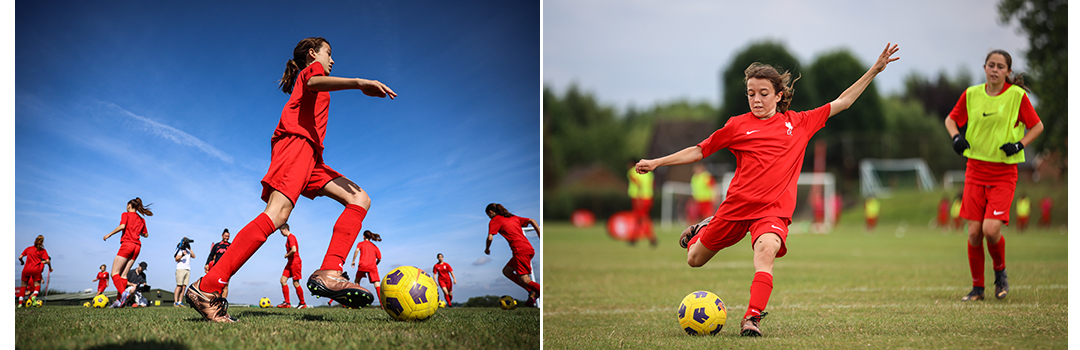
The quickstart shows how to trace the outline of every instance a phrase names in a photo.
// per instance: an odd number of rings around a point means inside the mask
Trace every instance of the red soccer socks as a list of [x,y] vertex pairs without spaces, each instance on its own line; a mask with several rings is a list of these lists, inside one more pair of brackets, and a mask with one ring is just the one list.
[[221,292],[223,288],[231,277],[259,248],[276,229],[272,220],[267,214],[262,213],[238,232],[233,242],[219,260],[201,280],[199,289],[205,292]]
[[972,278],[973,287],[985,287],[984,272],[985,257],[982,245],[974,246],[968,241],[968,257],[970,270]]
[[769,299],[773,288],[773,278],[772,274],[761,271],[755,273],[750,290],[750,297],[748,309],[743,318],[747,318],[755,316],[760,316],[767,305]]
[[[299,304],[303,305],[306,304],[304,297],[302,286],[297,285],[299,286],[295,286],[295,290],[299,300]],[[288,297],[286,297],[286,302],[288,302]],[[286,296],[287,294],[287,290],[285,290],[286,292]]]
[[343,265],[352,247],[354,242],[362,227],[362,223],[368,211],[362,207],[357,205],[349,204],[345,208],[333,227],[333,234],[325,256],[321,266],[319,270],[330,270],[343,271]]
[[994,244],[987,243],[987,249],[992,260],[993,264],[993,271],[1000,271],[1005,269],[1005,244],[1004,235],[1002,235],[998,243]]

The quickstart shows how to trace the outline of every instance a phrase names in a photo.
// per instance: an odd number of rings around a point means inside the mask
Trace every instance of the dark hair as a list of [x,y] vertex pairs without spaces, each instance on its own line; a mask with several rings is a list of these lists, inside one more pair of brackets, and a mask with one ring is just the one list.
[[103,264],[99,267],[103,268],[107,268],[107,265]]
[[370,231],[370,230],[366,230],[363,232],[363,236],[365,239],[369,239],[375,241],[382,241],[381,236],[378,234]]
[[785,71],[782,75],[778,69],[770,65],[758,62],[753,62],[744,72],[744,84],[753,78],[764,79],[768,80],[773,86],[774,92],[782,95],[781,99],[777,104],[777,113],[783,113],[787,111],[792,100],[794,91],[793,85],[799,78],[792,80],[790,71]]
[[321,37],[310,37],[302,40],[295,47],[293,53],[293,58],[288,61],[284,72],[279,82],[279,87],[285,94],[291,94],[297,78],[298,73],[303,69],[307,67],[307,52],[311,49],[319,50],[323,43],[330,44],[327,40]]
[[[1000,54],[1005,58],[1007,69],[1011,72],[1012,60],[1011,55],[1007,51],[1000,49],[996,49],[989,52],[984,60],[984,68],[992,54]],[[1024,84],[1023,73],[1019,73],[1015,75],[1007,75],[1005,81],[1010,84],[1018,86],[1022,88],[1026,91],[1030,91]]]
[[227,233],[229,233],[229,230],[226,228],[225,228],[222,233],[222,234]]
[[148,216],[153,216],[153,214],[149,207],[150,204],[144,206],[141,199],[137,196],[135,199],[129,200],[128,204],[139,213]]
[[505,217],[511,217],[513,216],[505,207],[500,204],[496,203],[491,203],[486,206],[485,212],[489,211],[493,212],[497,215]]

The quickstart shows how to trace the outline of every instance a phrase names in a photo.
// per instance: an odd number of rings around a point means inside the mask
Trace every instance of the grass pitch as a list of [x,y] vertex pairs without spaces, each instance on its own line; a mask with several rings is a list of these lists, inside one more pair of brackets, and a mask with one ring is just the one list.
[[496,308],[441,308],[432,318],[422,322],[398,322],[391,319],[383,310],[376,308],[352,309],[334,308],[291,309],[230,307],[230,314],[241,319],[237,324],[206,323],[199,314],[190,308],[158,307],[114,309],[97,309],[74,306],[46,306],[38,308],[22,308],[15,311],[15,347],[19,349],[252,349],[485,349],[540,349],[540,310],[535,308],[519,308],[509,311]]
[[[544,297],[544,347],[549,349],[592,348],[751,348],[774,349],[957,349],[961,348],[1008,349],[1066,348],[1068,312],[1067,235],[1059,228],[1020,234],[1006,230],[1006,263],[1012,291],[1004,301],[993,298],[991,259],[987,257],[987,301],[963,302],[958,300],[970,290],[970,276],[966,255],[966,233],[941,231],[922,225],[882,224],[873,232],[865,233],[860,221],[849,219],[830,234],[791,234],[788,239],[788,255],[775,261],[774,288],[761,325],[763,338],[739,337],[739,323],[746,310],[754,271],[749,238],[720,252],[701,269],[686,266],[686,250],[678,247],[677,238],[685,226],[662,230],[657,224],[659,247],[653,249],[645,241],[633,246],[609,238],[601,223],[583,230],[563,223],[547,223],[544,240],[546,286]],[[697,289],[717,293],[729,309],[726,324],[718,336],[690,337],[679,328],[676,314],[681,298]]]

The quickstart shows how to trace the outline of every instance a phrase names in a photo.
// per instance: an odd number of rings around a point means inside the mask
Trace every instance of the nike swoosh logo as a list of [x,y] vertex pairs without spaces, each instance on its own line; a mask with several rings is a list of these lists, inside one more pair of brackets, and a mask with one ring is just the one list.
[[747,131],[746,134],[749,135],[756,132],[761,131],[759,130],[754,130],[752,131]]
[[982,115],[985,117],[989,116],[995,114],[993,113],[989,113],[989,114],[985,112],[984,111]]
[[775,225],[771,225],[772,228],[775,228],[779,230],[784,231],[784,229],[776,226]]
[[993,211],[993,215],[1000,215],[1005,213],[1005,211],[995,211],[997,210]]
[[218,282],[224,285],[228,285],[228,282],[226,281],[222,281],[219,277]]

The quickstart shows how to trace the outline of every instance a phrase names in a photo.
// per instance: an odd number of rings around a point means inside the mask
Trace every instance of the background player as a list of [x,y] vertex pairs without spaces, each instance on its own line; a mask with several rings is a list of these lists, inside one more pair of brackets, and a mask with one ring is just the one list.
[[540,230],[536,221],[532,219],[515,216],[499,203],[491,203],[486,207],[485,212],[490,218],[485,250],[485,254],[490,255],[490,246],[495,234],[501,234],[506,240],[512,252],[512,259],[503,267],[503,275],[529,292],[529,298],[523,306],[535,307],[540,294],[540,284],[532,280],[530,276],[532,272],[531,261],[535,253],[531,244],[525,236],[522,228],[531,224],[538,236],[540,235]]
[[318,196],[327,196],[344,205],[345,209],[334,224],[333,233],[321,266],[308,279],[308,287],[313,294],[331,298],[348,307],[359,307],[371,302],[374,297],[370,292],[342,277],[342,266],[367,214],[371,201],[366,191],[325,164],[322,157],[323,143],[328,117],[330,91],[357,89],[369,96],[394,98],[397,94],[384,84],[374,80],[341,78],[329,76],[333,63],[330,44],[323,38],[314,37],[301,40],[296,46],[279,83],[281,90],[290,95],[271,140],[272,146],[270,167],[261,182],[263,186],[262,200],[267,203],[265,210],[239,231],[233,245],[209,271],[188,289],[187,296],[193,307],[208,320],[218,322],[236,322],[227,312],[227,302],[220,293],[235,273],[281,224],[286,223],[300,195],[313,199]]
[[131,269],[141,250],[141,242],[139,237],[148,237],[148,233],[144,219],[141,215],[154,216],[148,205],[144,206],[141,198],[137,198],[127,201],[126,210],[122,215],[120,225],[102,239],[106,240],[116,233],[122,231],[121,246],[114,260],[111,272],[112,280],[117,290],[117,298],[124,305],[128,282],[125,274]]
[[636,168],[638,173],[647,173],[661,166],[684,164],[698,161],[723,148],[731,150],[737,158],[738,167],[724,200],[711,221],[694,235],[685,240],[688,244],[687,263],[693,267],[704,266],[719,250],[740,242],[749,230],[751,234],[755,274],[750,290],[750,302],[741,323],[741,334],[745,336],[761,336],[759,325],[772,290],[774,260],[786,254],[787,227],[795,208],[797,180],[809,138],[823,127],[828,118],[850,107],[878,73],[882,72],[887,64],[898,59],[891,57],[899,48],[889,43],[869,70],[835,100],[814,110],[803,112],[787,111],[792,97],[791,73],[780,74],[774,67],[759,63],[751,64],[745,72],[746,93],[751,112],[730,118],[726,125],[698,144],[661,158],[638,161]]
[[[960,216],[968,221],[968,234],[967,249],[973,288],[962,300],[983,300],[985,258],[982,241],[986,241],[995,274],[995,296],[999,299],[1005,298],[1009,290],[1005,265],[1005,242],[1001,230],[1002,224],[1008,225],[1018,175],[1017,164],[1025,161],[1023,148],[1035,140],[1043,130],[1043,125],[1027,96],[1022,77],[1012,77],[1011,57],[1005,50],[993,50],[986,56],[983,66],[987,82],[967,88],[943,123],[953,141],[954,151],[967,158],[963,196]],[[1031,130],[1025,136],[1025,129]]]
[[453,273],[453,268],[447,263],[443,261],[444,257],[442,253],[438,253],[437,256],[438,262],[432,267],[433,274],[437,275],[437,282],[445,298],[447,307],[452,307],[452,295],[453,285],[456,284],[456,278]]
[[285,266],[280,279],[284,300],[282,304],[277,305],[278,308],[290,308],[291,304],[287,282],[291,277],[293,280],[293,285],[299,300],[299,304],[297,305],[297,309],[302,309],[307,308],[304,298],[303,290],[301,287],[299,280],[302,276],[302,260],[298,253],[298,243],[295,235],[292,234],[287,223],[281,226],[280,231],[282,235],[286,237],[286,241],[285,248],[287,253],[283,256],[288,260]]
[[[226,227],[221,235],[222,241],[213,244],[210,252],[207,257],[207,260],[204,266],[204,273],[209,272],[210,268],[215,264],[230,246],[229,237],[230,239],[230,233]],[[228,292],[228,287],[227,285],[223,287],[221,294],[222,298],[227,298]]]
[[652,173],[638,174],[634,169],[632,161],[627,172],[628,182],[628,194],[631,199],[632,205],[632,211],[637,221],[637,232],[634,233],[634,238],[629,242],[632,244],[636,243],[636,240],[642,237],[647,237],[654,248],[657,244],[656,238],[653,229],[650,214],[653,202],[653,189],[654,177]]
[[94,280],[98,282],[97,293],[98,295],[102,294],[107,287],[107,283],[109,279],[109,274],[106,270],[108,265],[102,264],[99,272]]
[[[363,239],[355,248],[351,266],[358,268],[354,280],[354,284],[359,284],[362,278],[366,277],[374,286],[376,291],[376,295],[381,297],[380,280],[380,276],[377,265],[381,262],[381,251],[373,242],[381,242],[382,240],[380,235],[369,230],[363,232]],[[358,255],[360,260],[359,267],[357,264],[357,259]],[[380,306],[382,306],[381,298],[380,300]]]
[[42,234],[35,238],[34,245],[26,248],[19,257],[20,265],[24,265],[21,278],[21,292],[18,298],[18,302],[17,306],[22,306],[25,296],[31,294],[30,300],[36,301],[40,290],[40,285],[42,278],[43,265],[48,265],[50,274],[53,270],[51,264],[51,259],[43,246],[44,238]]

